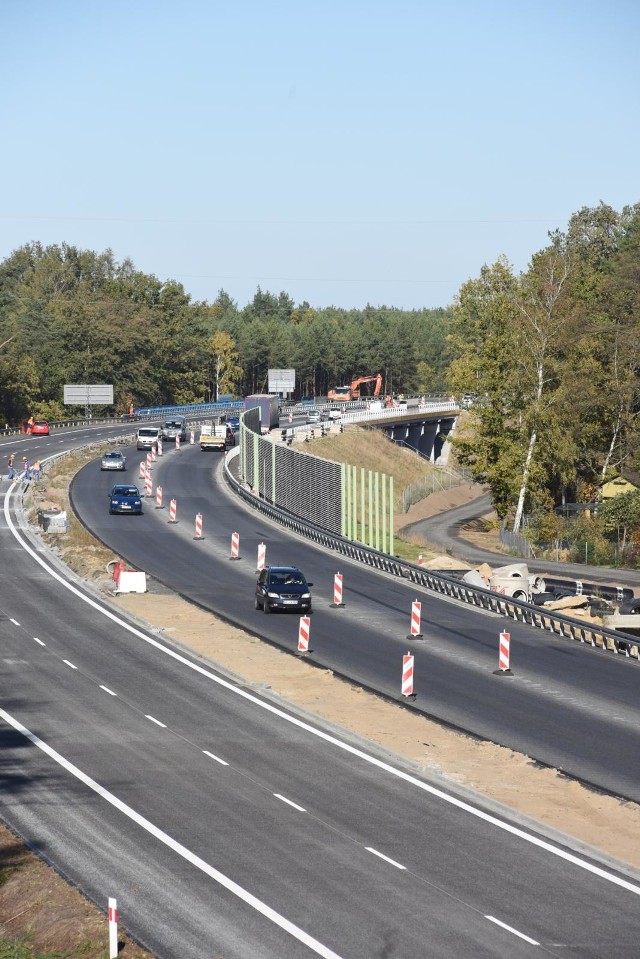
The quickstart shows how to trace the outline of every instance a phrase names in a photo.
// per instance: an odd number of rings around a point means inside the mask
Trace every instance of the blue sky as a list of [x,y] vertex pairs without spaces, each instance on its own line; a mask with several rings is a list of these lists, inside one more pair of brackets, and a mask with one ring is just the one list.
[[603,201],[618,209],[640,201],[640,4],[623,0],[396,2],[292,2],[121,0],[0,0],[0,80],[3,93],[0,220],[0,259],[27,242],[68,243],[99,252],[111,247],[117,260],[130,257],[139,270],[182,283],[195,300],[213,300],[222,287],[243,307],[259,286],[315,305],[425,307],[447,306],[463,283],[503,253],[519,271],[546,242],[549,229],[565,228],[572,213]]

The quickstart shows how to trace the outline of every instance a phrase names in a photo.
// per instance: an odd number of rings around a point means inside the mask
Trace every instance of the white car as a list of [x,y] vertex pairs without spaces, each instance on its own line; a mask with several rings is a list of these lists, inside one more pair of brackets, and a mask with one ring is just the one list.
[[342,415],[342,411],[338,408],[331,408],[328,413],[330,420],[337,420],[341,419]]

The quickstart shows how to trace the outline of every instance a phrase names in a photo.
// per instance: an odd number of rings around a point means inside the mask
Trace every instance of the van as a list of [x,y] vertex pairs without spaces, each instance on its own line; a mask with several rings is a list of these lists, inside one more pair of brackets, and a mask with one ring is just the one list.
[[140,427],[137,433],[137,450],[148,450],[157,449],[158,441],[160,434],[159,429],[154,427]]
[[186,426],[186,418],[182,416],[175,416],[167,419],[160,429],[160,437],[164,440],[175,440],[179,435],[181,442],[185,442],[187,437]]

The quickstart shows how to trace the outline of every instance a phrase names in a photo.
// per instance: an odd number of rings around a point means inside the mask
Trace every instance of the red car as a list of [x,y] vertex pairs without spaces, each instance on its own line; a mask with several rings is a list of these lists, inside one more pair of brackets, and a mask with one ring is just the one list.
[[48,422],[45,420],[35,420],[31,427],[31,435],[46,435],[48,436],[50,432]]

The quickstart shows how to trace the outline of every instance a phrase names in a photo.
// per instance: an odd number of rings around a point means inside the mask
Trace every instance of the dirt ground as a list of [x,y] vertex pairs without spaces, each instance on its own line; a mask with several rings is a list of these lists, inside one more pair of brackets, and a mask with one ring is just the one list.
[[[172,595],[149,593],[113,597],[113,603],[146,623],[163,631],[163,635],[254,684],[270,686],[277,695],[415,762],[422,769],[471,788],[636,868],[640,868],[640,806],[591,791],[553,771],[536,767],[525,755],[456,733],[334,677],[330,671],[313,668],[300,659],[278,650]],[[34,892],[43,902],[60,900],[54,911],[58,921],[37,918],[37,909],[25,895],[23,871],[12,872],[0,888],[0,929],[8,936],[30,931],[30,942],[42,950],[55,941],[71,948],[71,936],[84,933],[83,921],[69,921],[87,909],[86,941],[91,941],[101,927],[106,938],[106,920],[78,894],[35,858],[30,871]],[[402,525],[470,500],[478,488],[459,487],[429,497],[402,517]],[[96,552],[93,563],[86,558],[93,546],[82,562],[84,573],[107,594],[113,594],[113,582],[105,575],[102,551]],[[7,864],[7,858],[25,856],[21,846],[7,830],[0,832],[0,869]],[[147,955],[128,942],[121,954],[137,959]],[[49,938],[53,926],[68,930],[61,940]],[[90,959],[106,953],[82,951]],[[59,955],[79,955],[73,951]]]

